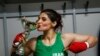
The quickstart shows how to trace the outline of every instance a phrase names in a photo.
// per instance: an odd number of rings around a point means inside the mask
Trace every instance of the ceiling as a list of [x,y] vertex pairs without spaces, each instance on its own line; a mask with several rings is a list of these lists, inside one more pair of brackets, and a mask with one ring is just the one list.
[[62,1],[67,1],[65,0],[0,0],[3,2],[7,4],[11,4],[18,3],[34,3],[45,2],[49,2]]
[[[66,9],[72,9],[72,5],[71,1],[75,1],[75,4],[74,5],[76,9],[81,9],[82,7],[82,9],[86,7],[89,8],[100,8],[100,0],[0,0],[0,6],[1,4],[0,9],[0,11],[2,11],[1,7],[4,5],[6,5],[6,11],[9,12],[17,12],[18,10],[17,11],[18,5],[14,5],[17,4],[22,4],[22,9],[23,7],[22,11],[27,11],[40,10],[40,7],[42,5],[37,3],[44,3],[45,7],[48,8],[59,9],[57,10],[62,9],[62,4],[63,6],[65,1],[66,3]],[[87,1],[88,1],[88,2],[87,3]],[[27,8],[27,9],[26,10],[26,8]]]
[[47,2],[51,2],[64,1],[77,1],[75,2],[79,5],[76,6],[80,6],[80,4],[85,3],[83,2],[89,1],[90,7],[100,7],[100,0],[0,0],[0,5],[8,4],[12,4],[25,3],[40,3]]

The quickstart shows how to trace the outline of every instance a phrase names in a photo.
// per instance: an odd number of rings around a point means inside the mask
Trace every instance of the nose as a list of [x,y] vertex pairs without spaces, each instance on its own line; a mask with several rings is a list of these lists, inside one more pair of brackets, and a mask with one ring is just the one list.
[[42,21],[40,18],[37,22],[37,24],[40,24]]
[[41,19],[40,19],[36,21],[36,28],[38,28],[42,21]]

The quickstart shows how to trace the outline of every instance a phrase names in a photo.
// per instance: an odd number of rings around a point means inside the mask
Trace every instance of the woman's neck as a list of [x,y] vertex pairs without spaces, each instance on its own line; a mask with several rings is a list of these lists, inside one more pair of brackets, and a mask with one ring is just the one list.
[[52,29],[48,31],[45,31],[44,34],[44,39],[52,40],[56,34],[56,32]]

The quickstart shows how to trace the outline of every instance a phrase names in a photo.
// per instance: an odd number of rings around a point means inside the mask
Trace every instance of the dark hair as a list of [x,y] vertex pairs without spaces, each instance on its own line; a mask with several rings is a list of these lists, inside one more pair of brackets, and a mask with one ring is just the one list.
[[63,28],[61,17],[61,15],[55,11],[51,9],[45,9],[40,12],[42,13],[46,13],[48,17],[49,17],[52,22],[57,22],[57,24],[54,29],[54,30],[58,31],[60,29],[61,32],[62,30],[62,26]]

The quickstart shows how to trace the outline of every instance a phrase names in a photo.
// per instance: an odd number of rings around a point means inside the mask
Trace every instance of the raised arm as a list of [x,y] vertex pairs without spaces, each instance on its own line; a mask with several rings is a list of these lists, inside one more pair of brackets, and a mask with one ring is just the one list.
[[89,44],[89,48],[90,48],[96,45],[97,41],[97,38],[93,36],[89,35],[85,35],[75,34],[70,34],[72,38],[73,36],[74,38],[73,42],[87,42]]
[[70,40],[69,44],[69,48],[68,49],[73,52],[76,53],[78,53],[87,49],[95,46],[97,42],[97,38],[89,35],[83,35],[77,34],[70,33],[66,34],[63,35],[65,35],[64,39],[65,37],[67,41],[67,39]]

